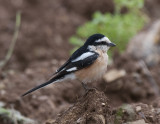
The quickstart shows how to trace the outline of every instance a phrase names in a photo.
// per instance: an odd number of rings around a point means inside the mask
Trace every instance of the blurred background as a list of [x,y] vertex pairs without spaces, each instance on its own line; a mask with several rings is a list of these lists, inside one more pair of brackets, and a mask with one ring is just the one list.
[[40,123],[44,122],[49,119],[56,119],[58,113],[62,112],[75,103],[78,98],[84,94],[84,91],[79,82],[75,81],[70,81],[52,85],[50,85],[23,98],[20,97],[24,92],[33,87],[46,81],[55,71],[58,67],[62,65],[72,52],[82,45],[89,36],[95,33],[101,33],[107,36],[112,42],[116,43],[117,47],[109,51],[110,61],[108,70],[101,81],[93,82],[89,85],[92,87],[96,87],[99,91],[103,91],[110,101],[111,107],[118,107],[124,104],[141,103],[141,102],[160,108],[160,51],[160,0],[82,0],[28,0],[0,0],[0,123],[5,124],[34,123],[31,121],[36,121]]

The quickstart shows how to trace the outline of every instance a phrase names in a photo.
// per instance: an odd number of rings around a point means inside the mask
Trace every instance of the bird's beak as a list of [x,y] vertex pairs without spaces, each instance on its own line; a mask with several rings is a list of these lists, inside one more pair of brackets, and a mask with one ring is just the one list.
[[108,44],[108,46],[113,47],[117,45],[115,44],[111,42],[111,43]]

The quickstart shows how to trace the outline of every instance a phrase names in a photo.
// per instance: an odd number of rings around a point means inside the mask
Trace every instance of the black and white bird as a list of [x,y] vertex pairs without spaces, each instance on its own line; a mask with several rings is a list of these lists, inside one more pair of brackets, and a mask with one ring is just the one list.
[[84,45],[74,52],[70,58],[54,73],[53,77],[46,82],[28,91],[21,96],[24,96],[45,86],[52,83],[60,82],[65,80],[72,79],[70,80],[76,79],[82,82],[82,84],[85,88],[85,83],[95,80],[99,79],[105,72],[107,68],[108,58],[107,52],[110,47],[116,46],[115,44],[110,41],[107,37],[101,34],[95,34],[91,36],[90,36],[84,44]]

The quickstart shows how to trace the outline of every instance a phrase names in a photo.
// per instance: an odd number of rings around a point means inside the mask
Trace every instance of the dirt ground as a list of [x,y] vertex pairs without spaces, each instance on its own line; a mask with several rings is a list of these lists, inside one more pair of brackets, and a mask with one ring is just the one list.
[[[85,92],[80,83],[76,81],[59,83],[59,84],[50,85],[34,93],[23,98],[20,97],[25,91],[47,80],[55,71],[60,65],[62,65],[69,56],[69,52],[73,47],[69,44],[68,39],[71,35],[75,33],[77,27],[86,21],[91,18],[92,13],[97,10],[104,12],[114,12],[114,5],[112,0],[98,2],[95,0],[93,5],[90,0],[86,0],[85,2],[78,1],[79,8],[74,5],[77,4],[74,0],[70,0],[67,2],[64,0],[49,0],[45,1],[31,0],[24,0],[23,2],[20,0],[6,0],[0,2],[0,60],[3,60],[13,35],[15,23],[15,16],[17,11],[21,9],[22,17],[20,31],[13,55],[6,67],[2,70],[0,70],[0,101],[6,103],[6,108],[13,108],[21,112],[25,116],[38,121],[41,123],[49,119],[56,119],[59,113],[61,113],[71,106],[81,97],[85,94]],[[89,84],[91,87],[95,87],[100,91],[106,93],[101,96],[103,99],[110,107],[107,112],[111,112],[111,110],[120,106],[125,103],[138,103],[142,102],[151,105],[156,108],[160,108],[159,100],[160,76],[159,78],[160,73],[159,64],[149,67],[152,77],[145,74],[144,69],[139,60],[134,60],[129,56],[125,54],[121,55],[117,52],[115,52],[112,66],[109,66],[109,70],[116,68],[119,69],[123,69],[127,72],[127,76],[124,77],[111,83],[107,83],[103,80]],[[109,114],[104,112],[103,116],[108,117]],[[153,78],[155,83],[150,83]],[[153,121],[158,124],[158,120]],[[149,119],[149,123],[153,123]]]

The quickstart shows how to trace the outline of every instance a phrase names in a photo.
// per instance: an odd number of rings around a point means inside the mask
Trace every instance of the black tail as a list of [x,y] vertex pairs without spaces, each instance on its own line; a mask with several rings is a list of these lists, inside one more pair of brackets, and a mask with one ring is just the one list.
[[59,75],[56,76],[52,78],[48,81],[38,86],[37,86],[23,94],[22,97],[27,95],[28,94],[33,92],[43,87],[45,87],[45,86],[55,82],[55,81],[59,80],[63,78],[63,76]]

